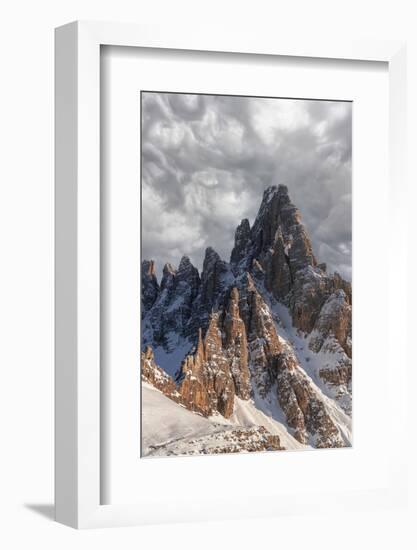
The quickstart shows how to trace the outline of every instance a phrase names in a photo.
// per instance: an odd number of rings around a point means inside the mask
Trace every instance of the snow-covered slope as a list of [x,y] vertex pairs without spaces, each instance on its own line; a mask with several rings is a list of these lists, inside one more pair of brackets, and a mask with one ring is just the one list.
[[277,419],[278,413],[273,416],[266,413],[257,407],[253,399],[246,401],[236,397],[234,413],[231,418],[232,422],[245,427],[255,426],[259,425],[263,426],[271,433],[279,436],[282,446],[287,450],[301,450],[309,447],[302,444],[295,439],[289,432],[285,424],[285,417],[281,410],[279,416],[281,417],[281,421]]
[[262,448],[254,449],[250,446],[262,444],[261,437],[265,434],[258,434],[257,428],[262,425],[270,434],[279,436],[281,444],[285,449],[294,450],[306,448],[289,434],[284,425],[267,416],[256,408],[253,402],[236,399],[235,410],[231,418],[227,420],[220,415],[207,418],[192,412],[168,398],[148,383],[142,382],[142,457],[153,456],[188,455],[214,452],[224,452],[228,448],[234,446],[233,452],[246,452],[251,450],[266,450]]
[[184,446],[182,440],[187,440],[187,438],[207,436],[216,431],[216,426],[214,422],[202,416],[191,412],[184,407],[176,403],[149,384],[142,382],[142,455],[159,454],[158,451],[162,447],[166,450],[170,448],[175,448],[178,450]]
[[331,400],[335,400],[337,405],[341,408],[347,418],[347,422],[351,425],[352,397],[352,391],[351,381],[346,383],[332,384],[326,383],[325,379],[320,375],[323,371],[328,370],[332,371],[347,363],[351,364],[350,360],[344,351],[334,338],[327,338],[320,350],[316,352],[311,349],[311,342],[314,341],[315,333],[309,334],[302,333],[293,326],[291,315],[288,307],[280,303],[273,299],[270,299],[269,305],[276,324],[277,332],[291,347],[297,357],[299,364],[318,387]]

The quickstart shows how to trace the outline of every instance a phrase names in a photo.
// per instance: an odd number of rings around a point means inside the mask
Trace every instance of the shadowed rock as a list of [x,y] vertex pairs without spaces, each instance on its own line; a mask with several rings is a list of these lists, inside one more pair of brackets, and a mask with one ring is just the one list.
[[142,262],[141,273],[141,286],[142,290],[141,294],[142,300],[142,317],[149,311],[154,304],[158,296],[159,292],[159,287],[156,275],[155,264],[153,260],[145,260]]

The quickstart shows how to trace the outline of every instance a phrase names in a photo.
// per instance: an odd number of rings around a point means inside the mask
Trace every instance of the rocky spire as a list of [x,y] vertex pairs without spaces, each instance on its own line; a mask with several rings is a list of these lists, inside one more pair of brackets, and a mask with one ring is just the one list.
[[239,303],[239,290],[234,286],[231,291],[227,312],[224,321],[224,346],[230,361],[230,369],[234,381],[236,394],[243,399],[248,399],[251,395],[250,373],[248,363],[248,345],[245,324],[240,316]]
[[176,275],[176,268],[169,263],[166,263],[163,268],[163,272],[162,276],[161,285],[160,287],[162,292],[164,289],[168,289],[173,286],[173,282]]
[[151,347],[147,346],[143,352],[141,352],[141,379],[145,382],[149,383],[163,393],[168,397],[176,402],[181,402],[181,397],[174,381],[165,371],[156,365],[153,351]]
[[226,264],[212,247],[208,247],[205,252],[202,275],[201,276],[202,296],[202,300],[207,310],[211,311],[218,302],[219,294],[221,291],[221,280],[223,275],[227,272],[227,268]]
[[247,256],[250,245],[250,225],[248,219],[243,219],[236,229],[235,234],[235,238],[234,247],[231,254],[231,263],[237,264],[243,259]]
[[204,344],[202,336],[202,330],[203,329],[199,328],[198,333],[198,341],[195,354],[199,359],[202,363],[205,359],[205,355]]
[[235,389],[232,377],[230,372],[229,363],[222,346],[222,334],[219,326],[220,322],[218,313],[213,313],[210,317],[208,328],[203,342],[200,329],[199,334],[199,339],[196,351],[185,358],[181,366],[180,391],[182,398],[187,407],[204,415],[209,416],[217,412],[228,418],[233,414]]
[[[267,346],[272,355],[278,354],[281,350],[281,345],[275,328],[275,324],[271,313],[260,292],[258,291],[250,274],[247,274],[241,286],[240,314],[245,324],[247,337],[249,344],[258,340],[262,347]],[[264,351],[258,353],[254,353],[255,357],[260,358],[264,356]],[[267,364],[261,358],[262,368],[267,368]]]
[[276,232],[272,247],[268,251],[264,259],[265,281],[267,289],[272,292],[272,293],[277,300],[281,300],[285,298],[291,289],[292,281],[292,275],[290,267],[290,262],[288,252],[288,246],[285,245],[281,227],[280,225]]
[[277,186],[272,186],[265,190],[260,208],[256,219],[251,231],[251,239],[254,247],[253,256],[262,260],[274,244],[276,238],[277,230],[280,229],[293,279],[297,271],[311,265],[317,265],[312,250],[311,242],[302,224],[299,210],[292,204],[288,192],[288,188],[284,185]]
[[143,260],[142,263],[142,274],[156,279],[156,269],[154,260]]
[[146,313],[147,311],[151,309],[155,302],[158,296],[159,292],[159,286],[157,280],[156,273],[155,264],[153,260],[143,260],[141,268],[141,285],[142,291],[141,295],[142,299],[142,318]]
[[200,284],[200,278],[198,270],[191,262],[188,256],[183,256],[180,262],[176,275],[176,284],[177,292],[184,293],[187,295],[187,301],[191,306],[191,303],[196,296],[198,292]]

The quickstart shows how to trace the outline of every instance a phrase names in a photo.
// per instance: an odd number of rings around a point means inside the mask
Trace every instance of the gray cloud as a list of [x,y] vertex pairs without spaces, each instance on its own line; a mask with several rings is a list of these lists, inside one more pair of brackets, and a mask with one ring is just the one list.
[[351,103],[341,102],[159,93],[142,92],[142,258],[155,259],[159,273],[167,261],[177,266],[182,255],[187,254],[196,266],[201,270],[205,248],[212,245],[224,259],[229,260],[236,226],[246,216],[253,224],[264,188],[272,184],[286,183],[292,200],[301,211],[303,221],[312,239],[314,250],[319,261],[327,262],[330,271],[337,271],[351,280]]

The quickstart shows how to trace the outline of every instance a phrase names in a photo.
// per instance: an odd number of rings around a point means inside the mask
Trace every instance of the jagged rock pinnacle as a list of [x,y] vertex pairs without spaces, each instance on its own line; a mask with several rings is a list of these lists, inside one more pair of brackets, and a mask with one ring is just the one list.
[[190,260],[188,256],[184,255],[181,259],[179,265],[178,270],[184,269],[192,265]]
[[159,292],[159,286],[157,280],[156,274],[155,263],[153,260],[144,260],[141,267],[142,295],[142,316],[153,306],[157,299]]
[[[257,217],[251,229],[248,219],[243,219],[236,229],[234,247],[232,251],[230,260],[235,274],[250,269],[255,258],[264,270],[268,272],[267,260],[271,250],[279,239],[285,254],[279,252],[274,258],[275,266],[273,270],[273,278],[279,271],[284,271],[283,282],[277,297],[282,298],[283,292],[287,293],[290,289],[288,282],[293,280],[296,272],[310,265],[315,266],[317,262],[314,256],[310,239],[302,223],[299,210],[292,204],[287,185],[280,184],[271,186],[265,189]],[[211,250],[211,254],[215,253]]]
[[235,234],[235,242],[234,247],[231,254],[231,262],[236,264],[240,262],[247,254],[250,243],[250,225],[248,219],[243,219],[236,229]]
[[166,263],[163,268],[163,275],[167,275],[169,274],[174,275],[176,274],[176,270],[174,266],[172,264],[168,263]]
[[142,263],[142,273],[147,275],[150,276],[156,275],[156,269],[154,260],[143,260]]

